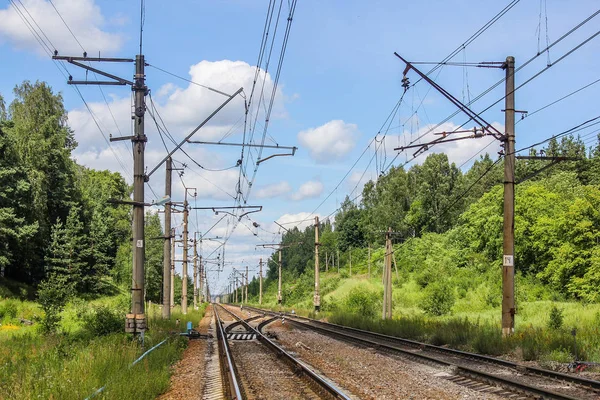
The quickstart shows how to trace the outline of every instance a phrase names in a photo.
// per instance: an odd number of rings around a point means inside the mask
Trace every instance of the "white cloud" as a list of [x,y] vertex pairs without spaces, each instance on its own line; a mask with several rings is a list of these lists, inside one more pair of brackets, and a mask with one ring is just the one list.
[[[182,140],[201,122],[206,118],[224,101],[225,97],[192,84],[182,88],[168,82],[157,91],[160,98],[154,97],[155,105],[174,139],[178,143]],[[248,94],[252,85],[256,68],[244,62],[224,60],[215,62],[203,61],[194,65],[190,69],[191,79],[203,84],[211,86],[228,93],[233,93],[242,86]],[[84,159],[96,168],[101,164],[113,170],[120,170],[111,168],[115,160],[110,161],[111,152],[106,150],[107,145],[92,117],[86,107],[82,106],[68,112],[69,123],[79,144],[77,151],[78,159]],[[103,102],[89,102],[87,103],[106,136],[132,135],[131,112],[131,100],[129,96],[119,97],[107,93],[109,99],[109,107]],[[242,131],[244,109],[244,101],[241,96],[237,96],[200,130],[196,134],[192,139],[216,140],[229,133],[236,134]],[[148,138],[147,151],[154,151],[164,156],[165,152],[152,117],[153,109],[149,101],[146,116],[146,134]],[[213,151],[204,155],[198,162],[206,167],[217,169],[234,165],[237,159],[221,160],[215,157]],[[237,180],[237,172],[232,170],[217,177],[204,177],[216,181],[230,193],[234,193]],[[285,115],[282,92],[278,88],[274,108],[279,117]],[[224,192],[211,190],[212,185],[208,184],[208,196],[212,198],[221,198]],[[185,151],[191,154],[201,147],[197,145],[184,145]],[[265,86],[270,92],[273,82],[267,73]],[[113,147],[128,146],[127,142],[120,142],[125,144],[113,143]],[[175,145],[165,138],[168,148],[172,149]],[[146,165],[151,168],[155,165],[149,161],[147,156]],[[127,150],[125,158],[131,159],[131,151]],[[189,162],[190,166],[194,167],[193,163]]]
[[325,163],[343,158],[347,154],[354,149],[359,133],[358,128],[356,124],[346,123],[341,120],[332,120],[321,126],[305,130],[298,133],[298,139],[301,145],[308,148],[312,158],[321,163]]
[[[53,0],[54,4],[85,50],[91,55],[113,53],[121,48],[123,40],[122,35],[101,30],[105,20],[100,9],[93,0]],[[37,30],[36,23],[61,54],[65,55],[82,54],[81,49],[50,3],[44,0],[23,0],[16,3],[20,11]],[[36,51],[42,55],[47,56],[40,45],[30,31],[15,8],[9,5],[6,9],[0,9],[0,41],[11,42],[16,48]]]
[[281,181],[281,182],[260,187],[256,192],[255,197],[258,198],[272,198],[288,194],[292,191],[291,187],[287,181]]
[[[169,88],[161,90],[162,95],[167,89],[170,93],[165,103],[157,105],[168,127],[177,127],[176,131],[180,131],[182,135],[188,133],[213,112],[216,107],[225,101],[227,97],[193,84],[189,84],[186,88]],[[250,93],[256,72],[256,67],[241,61],[222,60],[213,62],[209,61],[203,61],[191,66],[189,71],[190,79],[197,83],[217,89],[225,93],[233,94],[242,86],[246,94]],[[206,127],[200,130],[196,135],[196,139],[212,140],[219,139],[231,129],[233,134],[238,134],[242,132],[243,125],[244,101],[242,97],[238,95],[208,123]],[[284,98],[282,91],[279,87],[276,92],[272,118],[285,117]],[[273,83],[270,74],[259,73],[257,85],[265,81],[265,93],[272,93]],[[255,111],[259,101],[255,99],[250,107]],[[259,111],[258,120],[264,119],[264,111]]]
[[297,191],[290,195],[290,199],[297,201],[320,196],[323,191],[323,184],[319,181],[308,181],[301,185]]

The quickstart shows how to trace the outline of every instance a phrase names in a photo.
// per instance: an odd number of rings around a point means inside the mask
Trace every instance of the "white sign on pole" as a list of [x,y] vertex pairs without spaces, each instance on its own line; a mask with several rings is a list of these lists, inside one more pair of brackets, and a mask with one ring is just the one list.
[[144,246],[144,242],[143,244],[144,241],[140,239],[141,240],[137,240],[136,247],[141,248]]
[[515,267],[514,266],[514,256],[512,255],[504,255],[503,258],[503,266]]

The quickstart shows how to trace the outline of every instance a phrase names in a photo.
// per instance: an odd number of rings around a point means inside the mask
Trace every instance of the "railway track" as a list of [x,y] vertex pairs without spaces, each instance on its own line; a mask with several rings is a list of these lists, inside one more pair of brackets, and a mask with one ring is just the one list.
[[[276,344],[244,320],[225,308],[215,304],[214,307],[221,361],[221,371],[224,383],[225,399],[248,399],[259,398],[268,399],[283,398],[324,399],[351,399],[331,382],[313,371],[302,362]],[[236,326],[243,327],[245,333],[236,333],[227,328]],[[224,318],[235,320],[226,327]]]
[[410,359],[428,364],[449,367],[453,372],[453,376],[448,379],[470,385],[473,381],[502,388],[525,398],[562,399],[600,399],[600,382],[558,372],[525,366],[509,361],[483,355],[461,351],[400,338],[324,322],[308,318],[245,306],[246,309],[274,317],[285,317],[288,322],[300,328],[307,329],[338,339]]

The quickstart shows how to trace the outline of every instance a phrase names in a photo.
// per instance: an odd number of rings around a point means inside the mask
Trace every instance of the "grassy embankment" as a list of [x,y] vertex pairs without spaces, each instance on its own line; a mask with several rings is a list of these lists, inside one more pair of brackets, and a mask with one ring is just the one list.
[[[567,300],[540,283],[518,275],[516,282],[517,299],[516,332],[511,338],[503,339],[500,333],[500,293],[493,281],[500,282],[500,277],[448,275],[448,280],[463,279],[470,280],[467,289],[455,284],[447,297],[451,299],[448,311],[443,315],[433,315],[425,310],[431,310],[431,303],[447,301],[433,295],[419,284],[422,279],[418,272],[406,271],[399,266],[398,276],[394,270],[393,307],[394,320],[386,321],[381,320],[383,289],[381,278],[382,262],[374,263],[372,267],[372,277],[368,279],[365,259],[357,257],[353,262],[353,274],[349,277],[349,267],[343,263],[339,275],[336,268],[326,273],[321,271],[321,287],[322,311],[318,317],[340,324],[485,354],[509,356],[514,359],[527,361],[535,360],[545,364],[553,361],[564,362],[579,360],[600,362],[600,305]],[[282,309],[293,310],[302,315],[314,316],[312,310],[313,274],[297,277],[284,276],[283,293],[284,303]],[[276,310],[281,308],[276,304],[277,282],[273,281],[265,285],[263,306]],[[250,302],[257,305],[258,297],[251,297]],[[576,338],[572,334],[572,328],[576,328]]]
[[[129,365],[146,350],[170,336],[170,331],[185,331],[186,321],[192,321],[195,327],[204,314],[205,306],[184,316],[177,308],[169,321],[161,320],[159,306],[153,305],[148,309],[149,325],[143,348],[139,341],[122,332],[124,322],[122,317],[129,304],[129,298],[126,294],[89,301],[77,300],[68,304],[62,314],[63,318],[58,333],[50,335],[41,335],[37,322],[30,326],[21,324],[20,319],[38,321],[42,313],[37,303],[15,299],[0,300],[0,399],[84,399],[106,384],[103,394],[96,397],[104,399],[153,398],[168,389],[171,365],[179,359],[188,339],[172,335],[167,342],[155,350],[133,367]],[[174,324],[177,318],[182,321],[178,329]]]

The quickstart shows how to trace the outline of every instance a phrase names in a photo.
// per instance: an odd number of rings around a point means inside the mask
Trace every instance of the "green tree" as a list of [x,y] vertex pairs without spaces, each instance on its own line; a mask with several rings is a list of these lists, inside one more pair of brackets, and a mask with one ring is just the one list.
[[412,203],[406,219],[408,223],[414,230],[415,234],[420,234],[425,231],[441,233],[453,227],[464,208],[464,199],[459,199],[458,197],[463,187],[463,177],[461,172],[454,163],[450,164],[446,154],[430,154],[421,166],[413,166],[409,172],[409,180],[413,180],[416,190],[416,198]]
[[362,210],[360,209],[346,196],[345,200],[342,202],[340,210],[336,217],[335,227],[338,237],[338,243],[340,251],[345,251],[351,247],[357,248],[365,245],[365,240],[366,234],[361,223],[361,218]]
[[[7,276],[14,279],[25,280],[29,271],[25,268],[19,268],[18,260],[27,247],[22,244],[28,242],[38,232],[38,223],[29,218],[31,201],[31,188],[27,180],[27,175],[23,168],[18,165],[18,161],[10,140],[4,132],[5,122],[0,121],[0,272],[0,276]],[[0,112],[3,107],[2,99],[0,97]]]
[[29,241],[29,247],[20,261],[21,267],[30,271],[29,281],[38,281],[44,277],[43,259],[50,241],[51,227],[57,219],[65,221],[72,205],[77,203],[79,198],[74,176],[74,163],[70,155],[76,144],[73,135],[67,125],[67,118],[61,95],[54,94],[48,85],[40,82],[32,83],[25,81],[14,89],[15,98],[9,108],[9,117],[11,124],[5,131],[13,144],[18,162],[26,172],[32,194],[31,217],[38,223],[39,229],[35,237]]
[[[155,302],[160,302],[162,298],[163,256],[163,240],[157,239],[163,237],[163,234],[158,213],[147,213],[145,221],[145,281],[146,299]],[[188,293],[193,293],[193,285],[188,288]],[[188,272],[192,272],[190,266],[194,264],[190,262],[188,265]]]
[[47,268],[53,274],[60,277],[65,277],[67,284],[71,285],[77,293],[81,293],[92,292],[98,278],[91,264],[91,251],[88,237],[84,229],[83,223],[80,219],[80,209],[77,207],[72,207],[67,217],[65,225],[59,220],[52,226],[51,242],[46,259]]

